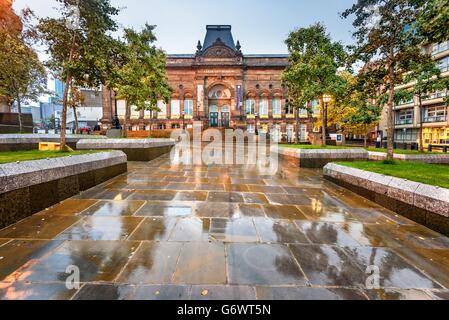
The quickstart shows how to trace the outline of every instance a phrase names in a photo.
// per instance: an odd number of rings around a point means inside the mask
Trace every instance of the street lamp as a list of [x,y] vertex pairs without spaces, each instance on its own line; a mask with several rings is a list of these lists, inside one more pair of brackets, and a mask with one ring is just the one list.
[[185,114],[186,114],[184,110],[181,114],[182,118],[182,127],[184,133],[185,130]]
[[323,139],[324,139],[323,143],[325,146],[328,135],[328,126],[327,128],[328,120],[328,103],[331,102],[332,98],[330,95],[326,94],[324,94],[322,98],[324,103],[323,110]]
[[117,96],[117,92],[114,90],[113,89],[114,94],[115,112],[114,119],[113,117],[112,124],[112,128],[115,129],[119,130],[121,129],[120,122],[118,115],[118,109]]

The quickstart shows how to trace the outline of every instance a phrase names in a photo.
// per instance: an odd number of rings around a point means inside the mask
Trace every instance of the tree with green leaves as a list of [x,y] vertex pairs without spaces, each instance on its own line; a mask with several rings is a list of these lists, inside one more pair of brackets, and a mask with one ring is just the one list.
[[421,39],[416,31],[416,18],[420,9],[409,0],[358,0],[354,5],[343,13],[344,18],[355,15],[353,25],[356,29],[354,36],[357,41],[351,63],[359,59],[370,67],[365,69],[365,78],[368,82],[381,85],[377,87],[379,96],[384,94],[388,95],[387,108],[388,124],[387,127],[388,145],[387,159],[392,160],[394,156],[394,111],[395,87],[402,82],[404,74],[409,71],[413,61],[419,61],[422,57],[420,45]]
[[77,108],[80,107],[85,106],[85,97],[83,93],[82,93],[80,89],[72,85],[71,85],[68,96],[68,106],[71,107],[74,114],[74,128],[75,134],[79,134],[78,116],[77,112]]
[[3,28],[0,23],[0,96],[6,97],[11,104],[16,104],[18,111],[19,127],[19,131],[23,133],[22,112],[22,105],[24,102],[37,101],[42,94],[46,93],[46,71],[37,54],[32,47],[33,39],[32,35],[33,31],[29,22],[33,16],[31,11],[25,9],[20,19],[22,28],[18,29]]
[[51,56],[47,65],[57,79],[62,80],[65,84],[63,99],[63,109],[61,119],[61,149],[66,147],[66,128],[69,88],[75,86],[96,88],[101,85],[109,62],[109,51],[108,46],[111,42],[110,33],[117,30],[117,24],[112,18],[118,14],[118,9],[112,6],[109,0],[56,0],[60,3],[59,12],[61,16],[57,18],[49,18],[39,19],[38,30],[42,39],[47,46],[47,53]]
[[130,106],[134,106],[138,111],[143,110],[152,112],[158,111],[157,104],[158,99],[163,99],[167,104],[171,96],[172,90],[168,84],[166,72],[166,57],[164,52],[153,45],[156,40],[154,33],[155,27],[147,24],[139,33],[132,29],[125,29],[124,63],[119,67],[114,85],[116,92],[116,98],[125,101],[124,135],[127,136],[127,123],[129,116],[129,110]]
[[415,6],[419,8],[419,13],[417,18],[418,32],[426,39],[428,43],[440,43],[449,40],[449,0],[410,0]]
[[324,106],[323,96],[327,94],[332,96],[340,94],[341,90],[344,85],[344,81],[337,73],[338,69],[344,66],[346,55],[343,45],[339,42],[334,42],[322,24],[318,23],[307,28],[301,28],[291,33],[286,41],[290,55],[289,61],[289,65],[282,75],[283,81],[287,86],[289,94],[289,103],[295,108],[297,112],[313,100],[318,99],[322,108],[322,144],[326,145],[327,126],[325,116],[326,112]]

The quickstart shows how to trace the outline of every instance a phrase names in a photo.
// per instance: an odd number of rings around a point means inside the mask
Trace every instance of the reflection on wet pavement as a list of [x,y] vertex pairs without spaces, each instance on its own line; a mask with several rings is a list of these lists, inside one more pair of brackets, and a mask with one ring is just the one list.
[[[166,155],[149,163],[129,163],[129,172],[0,231],[0,299],[138,299],[147,300],[208,299],[336,299],[449,299],[449,239],[329,182],[323,180],[321,171],[295,168],[285,166],[274,176],[261,175],[255,166],[172,166]],[[76,266],[80,272],[81,287],[78,291],[65,289],[68,266]],[[374,266],[379,268],[379,288],[367,288],[368,268]]]

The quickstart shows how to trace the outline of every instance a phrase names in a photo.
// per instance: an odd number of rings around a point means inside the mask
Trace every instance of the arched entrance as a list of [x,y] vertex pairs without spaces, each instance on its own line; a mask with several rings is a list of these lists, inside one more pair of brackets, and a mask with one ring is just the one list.
[[210,89],[208,93],[209,117],[209,121],[210,127],[217,128],[215,127],[230,128],[231,110],[230,106],[231,104],[231,91],[226,86],[221,84],[217,84]]

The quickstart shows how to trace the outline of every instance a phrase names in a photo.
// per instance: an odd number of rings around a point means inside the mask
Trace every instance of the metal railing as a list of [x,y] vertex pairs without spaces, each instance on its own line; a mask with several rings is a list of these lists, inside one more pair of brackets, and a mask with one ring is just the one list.
[[398,125],[408,125],[413,124],[413,119],[406,119],[404,120],[396,120],[395,124]]
[[442,122],[446,122],[447,120],[447,115],[445,116],[441,116],[425,117],[423,120],[424,123],[431,123]]

